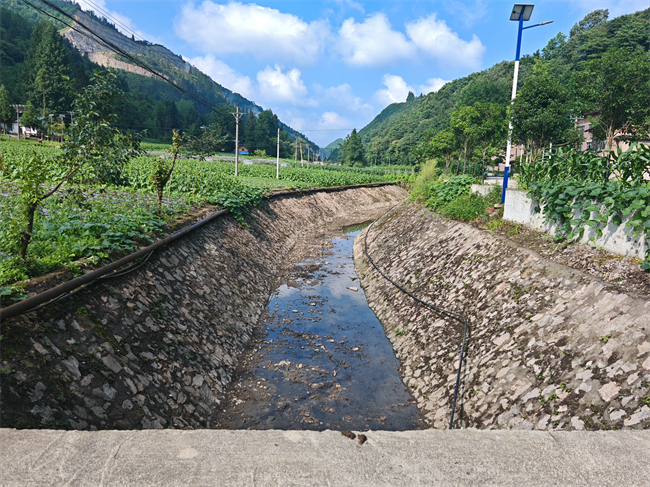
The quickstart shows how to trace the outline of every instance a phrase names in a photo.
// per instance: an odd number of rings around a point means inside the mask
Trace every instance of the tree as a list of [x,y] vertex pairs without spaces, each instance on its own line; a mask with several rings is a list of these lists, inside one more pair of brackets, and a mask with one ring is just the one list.
[[243,137],[244,146],[248,149],[249,153],[253,153],[256,148],[255,143],[256,118],[253,112],[249,111],[244,127],[244,139]]
[[581,21],[574,25],[570,31],[570,37],[573,38],[589,30],[600,26],[606,22],[608,18],[609,14],[608,9],[599,9],[593,11],[585,16]]
[[14,120],[14,116],[15,112],[11,105],[9,101],[9,95],[7,90],[4,85],[0,85],[0,123],[5,124],[5,126],[11,126]]
[[352,132],[347,136],[342,147],[343,159],[343,164],[350,166],[364,166],[364,152],[363,143],[355,128],[354,128]]
[[37,117],[36,112],[33,105],[29,100],[25,106],[24,111],[20,119],[20,123],[22,126],[34,129],[39,129],[41,124]]
[[564,52],[566,41],[566,35],[560,32],[548,42],[547,46],[542,49],[543,58],[548,60],[560,58]]
[[158,213],[162,213],[162,201],[165,187],[173,172],[182,141],[181,137],[178,130],[173,130],[171,152],[173,157],[171,164],[159,157],[154,158],[150,170],[150,179],[157,193],[158,205]]
[[225,134],[222,128],[215,124],[210,124],[211,125],[202,128],[202,132],[200,136],[186,136],[183,145],[187,148],[189,153],[197,155],[200,160],[205,160],[206,157],[223,150],[225,144],[228,138],[228,134]]
[[413,92],[409,91],[406,99],[406,103],[410,103],[414,101],[415,101],[415,96]]
[[572,110],[568,89],[561,85],[557,79],[549,76],[543,61],[537,61],[534,74],[528,77],[523,86],[519,91],[510,111],[513,127],[512,140],[526,142],[530,146],[533,160],[551,143],[561,143],[571,139],[575,134],[576,130],[570,117]]
[[68,90],[65,82],[70,76],[69,57],[62,37],[51,23],[36,26],[32,36],[32,40],[27,58],[26,74],[27,78],[26,86],[29,91],[29,98],[33,103],[55,111],[63,110],[68,108]]
[[572,81],[572,92],[579,102],[578,107],[582,113],[593,113],[591,120],[593,124],[592,133],[596,140],[606,140],[608,149],[612,148],[615,135],[619,132],[625,139],[634,140],[646,133],[649,127],[650,105],[650,54],[640,55],[627,50],[615,48],[610,50],[600,58],[585,63],[582,70],[576,73]]
[[476,128],[477,141],[476,145],[482,156],[482,176],[484,179],[485,169],[485,160],[490,150],[505,146],[507,130],[507,122],[505,116],[505,110],[502,105],[489,103],[476,103],[474,107],[478,113],[480,122]]
[[451,117],[450,126],[454,136],[462,146],[463,154],[463,174],[466,170],[467,154],[471,152],[478,141],[478,127],[480,124],[480,115],[474,106],[466,106],[459,109],[454,112]]
[[453,133],[450,129],[438,132],[430,141],[431,156],[437,159],[443,159],[445,162],[445,174],[449,175],[449,167],[453,156],[457,149],[456,141],[455,141]]
[[116,85],[116,76],[112,73],[105,74],[95,73],[92,79],[92,83],[76,96],[74,103],[75,111],[74,123],[69,126],[61,150],[55,161],[47,161],[34,152],[27,161],[23,161],[22,168],[18,176],[20,196],[18,217],[11,221],[12,233],[17,236],[19,257],[25,260],[32,235],[34,218],[39,205],[58,191],[65,183],[72,182],[82,183],[92,180],[102,182],[111,182],[130,158],[143,152],[138,148],[140,140],[138,134],[125,134],[115,127],[116,116],[112,111],[114,99],[125,95]]

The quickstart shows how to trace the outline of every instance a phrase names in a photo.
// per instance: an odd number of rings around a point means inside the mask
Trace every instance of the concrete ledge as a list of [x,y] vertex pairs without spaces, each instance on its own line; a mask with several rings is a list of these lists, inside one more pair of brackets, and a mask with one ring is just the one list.
[[[623,219],[622,225],[618,226],[610,222],[603,229],[603,236],[598,236],[592,227],[586,227],[583,237],[579,242],[602,248],[616,254],[643,259],[648,245],[643,235],[634,236],[632,228],[624,226],[632,217],[631,215]],[[558,226],[546,223],[541,213],[537,213],[533,210],[538,203],[528,196],[528,191],[513,189],[508,188],[506,192],[506,196],[503,219],[522,224],[534,230],[545,232],[551,235],[555,235]]]
[[315,485],[360,486],[466,485],[534,486],[539,485],[647,485],[650,456],[650,431],[596,432],[552,432],[463,430],[451,431],[429,430],[405,432],[366,432],[367,440],[362,446],[337,432],[287,431],[233,431],[219,430],[185,431],[175,430],[80,432],[73,431],[0,429],[1,486],[68,486],[113,485],[148,486],[268,485],[295,486]]

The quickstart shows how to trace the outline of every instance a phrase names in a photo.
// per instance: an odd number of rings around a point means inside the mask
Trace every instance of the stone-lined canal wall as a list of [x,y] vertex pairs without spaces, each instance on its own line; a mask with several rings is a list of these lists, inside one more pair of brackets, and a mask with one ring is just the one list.
[[220,402],[238,359],[249,339],[268,298],[275,275],[300,234],[323,231],[327,225],[343,226],[372,220],[406,197],[406,191],[394,185],[275,198],[267,209],[254,210],[248,229],[228,217],[217,219],[157,252],[145,266],[123,277],[104,281],[58,304],[3,323],[0,364],[2,426],[90,429],[191,428],[206,427],[211,415]]
[[[627,295],[615,287],[576,270],[550,262],[534,252],[470,226],[441,218],[426,210],[405,203],[371,228],[368,240],[370,256],[386,274],[423,300],[466,316],[471,330],[462,398],[455,418],[462,414],[464,426],[488,429],[507,428],[550,430],[644,428],[650,427],[650,302],[647,296]],[[461,345],[462,325],[422,306],[387,282],[368,262],[363,252],[364,231],[355,240],[355,264],[370,305],[382,322],[402,366],[402,378],[412,392],[427,423],[436,428],[447,428]]]

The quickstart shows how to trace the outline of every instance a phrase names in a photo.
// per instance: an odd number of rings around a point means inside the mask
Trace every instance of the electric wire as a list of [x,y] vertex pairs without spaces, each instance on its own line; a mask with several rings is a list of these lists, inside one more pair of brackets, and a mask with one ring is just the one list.
[[454,417],[460,385],[466,346],[467,331],[468,327],[466,318],[462,315],[439,307],[425,301],[412,294],[389,277],[377,266],[368,253],[368,249],[367,238],[373,225],[390,213],[397,205],[395,205],[373,222],[369,226],[364,237],[364,251],[366,256],[375,269],[380,273],[382,277],[388,281],[404,293],[423,305],[453,319],[464,323],[463,337],[460,357],[454,393],[449,429],[452,429],[453,425]]
[[102,44],[115,53],[123,56],[138,66],[166,82],[170,84],[177,89],[192,98],[197,102],[207,107],[212,111],[216,111],[213,104],[201,97],[183,88],[163,74],[153,69],[143,62],[122,49],[118,46],[107,40],[78,20],[47,0],[39,0],[44,4],[53,9],[68,19],[72,21],[71,25],[28,0],[21,0],[25,3],[42,13],[62,23],[81,35],[89,37],[89,35],[74,27],[75,23],[92,35],[91,39]]

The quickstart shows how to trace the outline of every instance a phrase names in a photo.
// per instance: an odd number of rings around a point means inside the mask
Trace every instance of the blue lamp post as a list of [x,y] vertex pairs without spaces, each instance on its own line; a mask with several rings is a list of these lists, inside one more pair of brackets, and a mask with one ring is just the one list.
[[[524,30],[552,23],[554,21],[548,21],[526,27],[523,27],[523,21],[529,21],[535,4],[515,4],[510,17],[510,21],[518,21],[518,32],[513,82],[511,99],[513,104],[516,96],[518,77],[522,32]],[[506,162],[504,174],[502,198],[501,203],[504,204],[508,182],[510,166],[510,161],[512,146],[512,132],[513,128],[512,121],[509,121],[508,136],[506,156]]]

